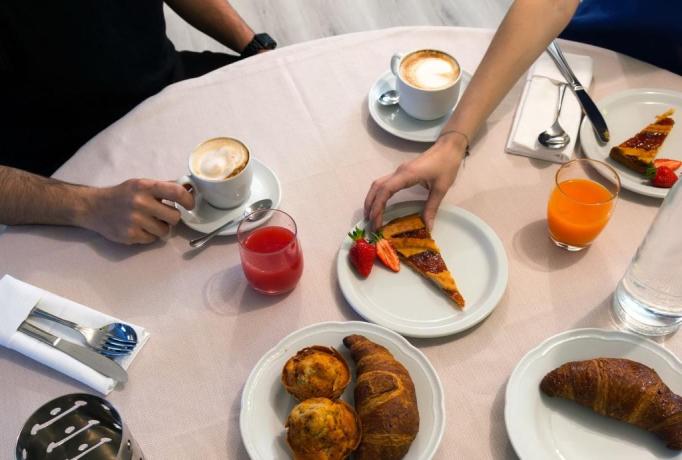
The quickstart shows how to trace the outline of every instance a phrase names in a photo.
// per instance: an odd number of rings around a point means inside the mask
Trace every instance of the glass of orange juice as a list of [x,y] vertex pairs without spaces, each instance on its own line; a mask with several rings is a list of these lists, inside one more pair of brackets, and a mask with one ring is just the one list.
[[563,164],[557,172],[555,178],[555,186],[550,196],[547,211],[547,218],[550,237],[557,245],[570,251],[579,251],[589,246],[600,233],[609,221],[620,189],[620,180],[616,171],[609,165],[600,161],[588,159],[576,159]]

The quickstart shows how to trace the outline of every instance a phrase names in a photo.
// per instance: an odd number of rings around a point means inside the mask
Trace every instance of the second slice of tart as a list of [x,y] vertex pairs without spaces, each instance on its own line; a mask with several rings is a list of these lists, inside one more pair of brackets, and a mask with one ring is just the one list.
[[441,251],[436,244],[420,215],[416,213],[391,220],[380,229],[383,235],[394,247],[403,261],[418,273],[435,283],[448,298],[460,309],[464,308],[465,302],[451,273],[448,269],[441,255]]
[[671,117],[674,112],[674,109],[670,109],[663,114],[656,116],[656,121],[648,125],[637,134],[611,149],[609,154],[612,159],[620,163],[633,171],[643,174],[646,172],[648,166],[652,165],[655,158],[663,143],[674,126],[674,121]]

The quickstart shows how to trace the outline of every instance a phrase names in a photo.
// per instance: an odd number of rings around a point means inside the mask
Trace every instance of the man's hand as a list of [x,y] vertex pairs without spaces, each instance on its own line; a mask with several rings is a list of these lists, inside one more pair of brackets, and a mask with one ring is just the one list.
[[398,191],[420,183],[430,191],[423,213],[424,220],[428,227],[432,228],[436,213],[443,198],[454,181],[465,151],[466,143],[460,136],[448,136],[448,138],[442,138],[430,148],[418,157],[402,164],[391,174],[381,177],[373,182],[365,200],[364,207],[365,215],[375,229],[383,225],[383,214],[387,200]]
[[143,243],[150,243],[168,234],[170,226],[176,225],[181,218],[178,210],[162,202],[164,200],[175,202],[187,209],[194,208],[194,199],[191,193],[177,183],[145,179],[131,179],[116,186],[89,190],[86,209],[79,224],[100,234],[112,241],[128,244]]

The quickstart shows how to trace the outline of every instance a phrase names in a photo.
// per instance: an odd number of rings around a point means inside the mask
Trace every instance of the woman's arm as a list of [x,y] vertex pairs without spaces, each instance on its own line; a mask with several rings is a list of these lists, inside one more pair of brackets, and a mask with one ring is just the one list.
[[520,77],[570,21],[580,0],[515,0],[497,31],[485,55],[453,114],[443,129],[443,134],[434,145],[417,158],[403,163],[393,172],[374,181],[366,197],[364,205],[365,214],[375,228],[382,225],[384,208],[389,198],[399,190],[421,183],[430,190],[424,211],[424,218],[428,226],[432,227],[436,212],[447,191],[454,181],[468,142]]

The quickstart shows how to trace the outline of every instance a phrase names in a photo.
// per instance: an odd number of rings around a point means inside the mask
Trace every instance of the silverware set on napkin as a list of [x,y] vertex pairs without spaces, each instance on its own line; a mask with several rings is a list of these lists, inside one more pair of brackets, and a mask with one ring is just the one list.
[[137,343],[137,335],[134,329],[126,324],[116,322],[105,325],[97,329],[82,326],[76,323],[59,317],[36,307],[32,311],[30,316],[41,318],[57,323],[72,329],[82,335],[87,345],[97,352],[109,357],[124,356],[132,352]]
[[68,355],[107,377],[114,379],[118,382],[125,383],[128,379],[127,372],[112,358],[129,355],[137,345],[137,334],[131,326],[123,323],[110,323],[97,329],[83,326],[35,307],[30,313],[29,318],[42,318],[73,329],[83,337],[85,345],[89,348],[71,342],[48,332],[26,320],[19,326],[18,330]]
[[[569,87],[576,97],[585,115],[591,123],[596,137],[599,143],[603,145],[607,144],[610,138],[609,130],[604,118],[596,105],[571,69],[558,44],[555,39],[547,48],[547,52],[554,61],[557,67],[566,80]],[[561,107],[562,96],[558,105],[557,116],[557,120]]]

